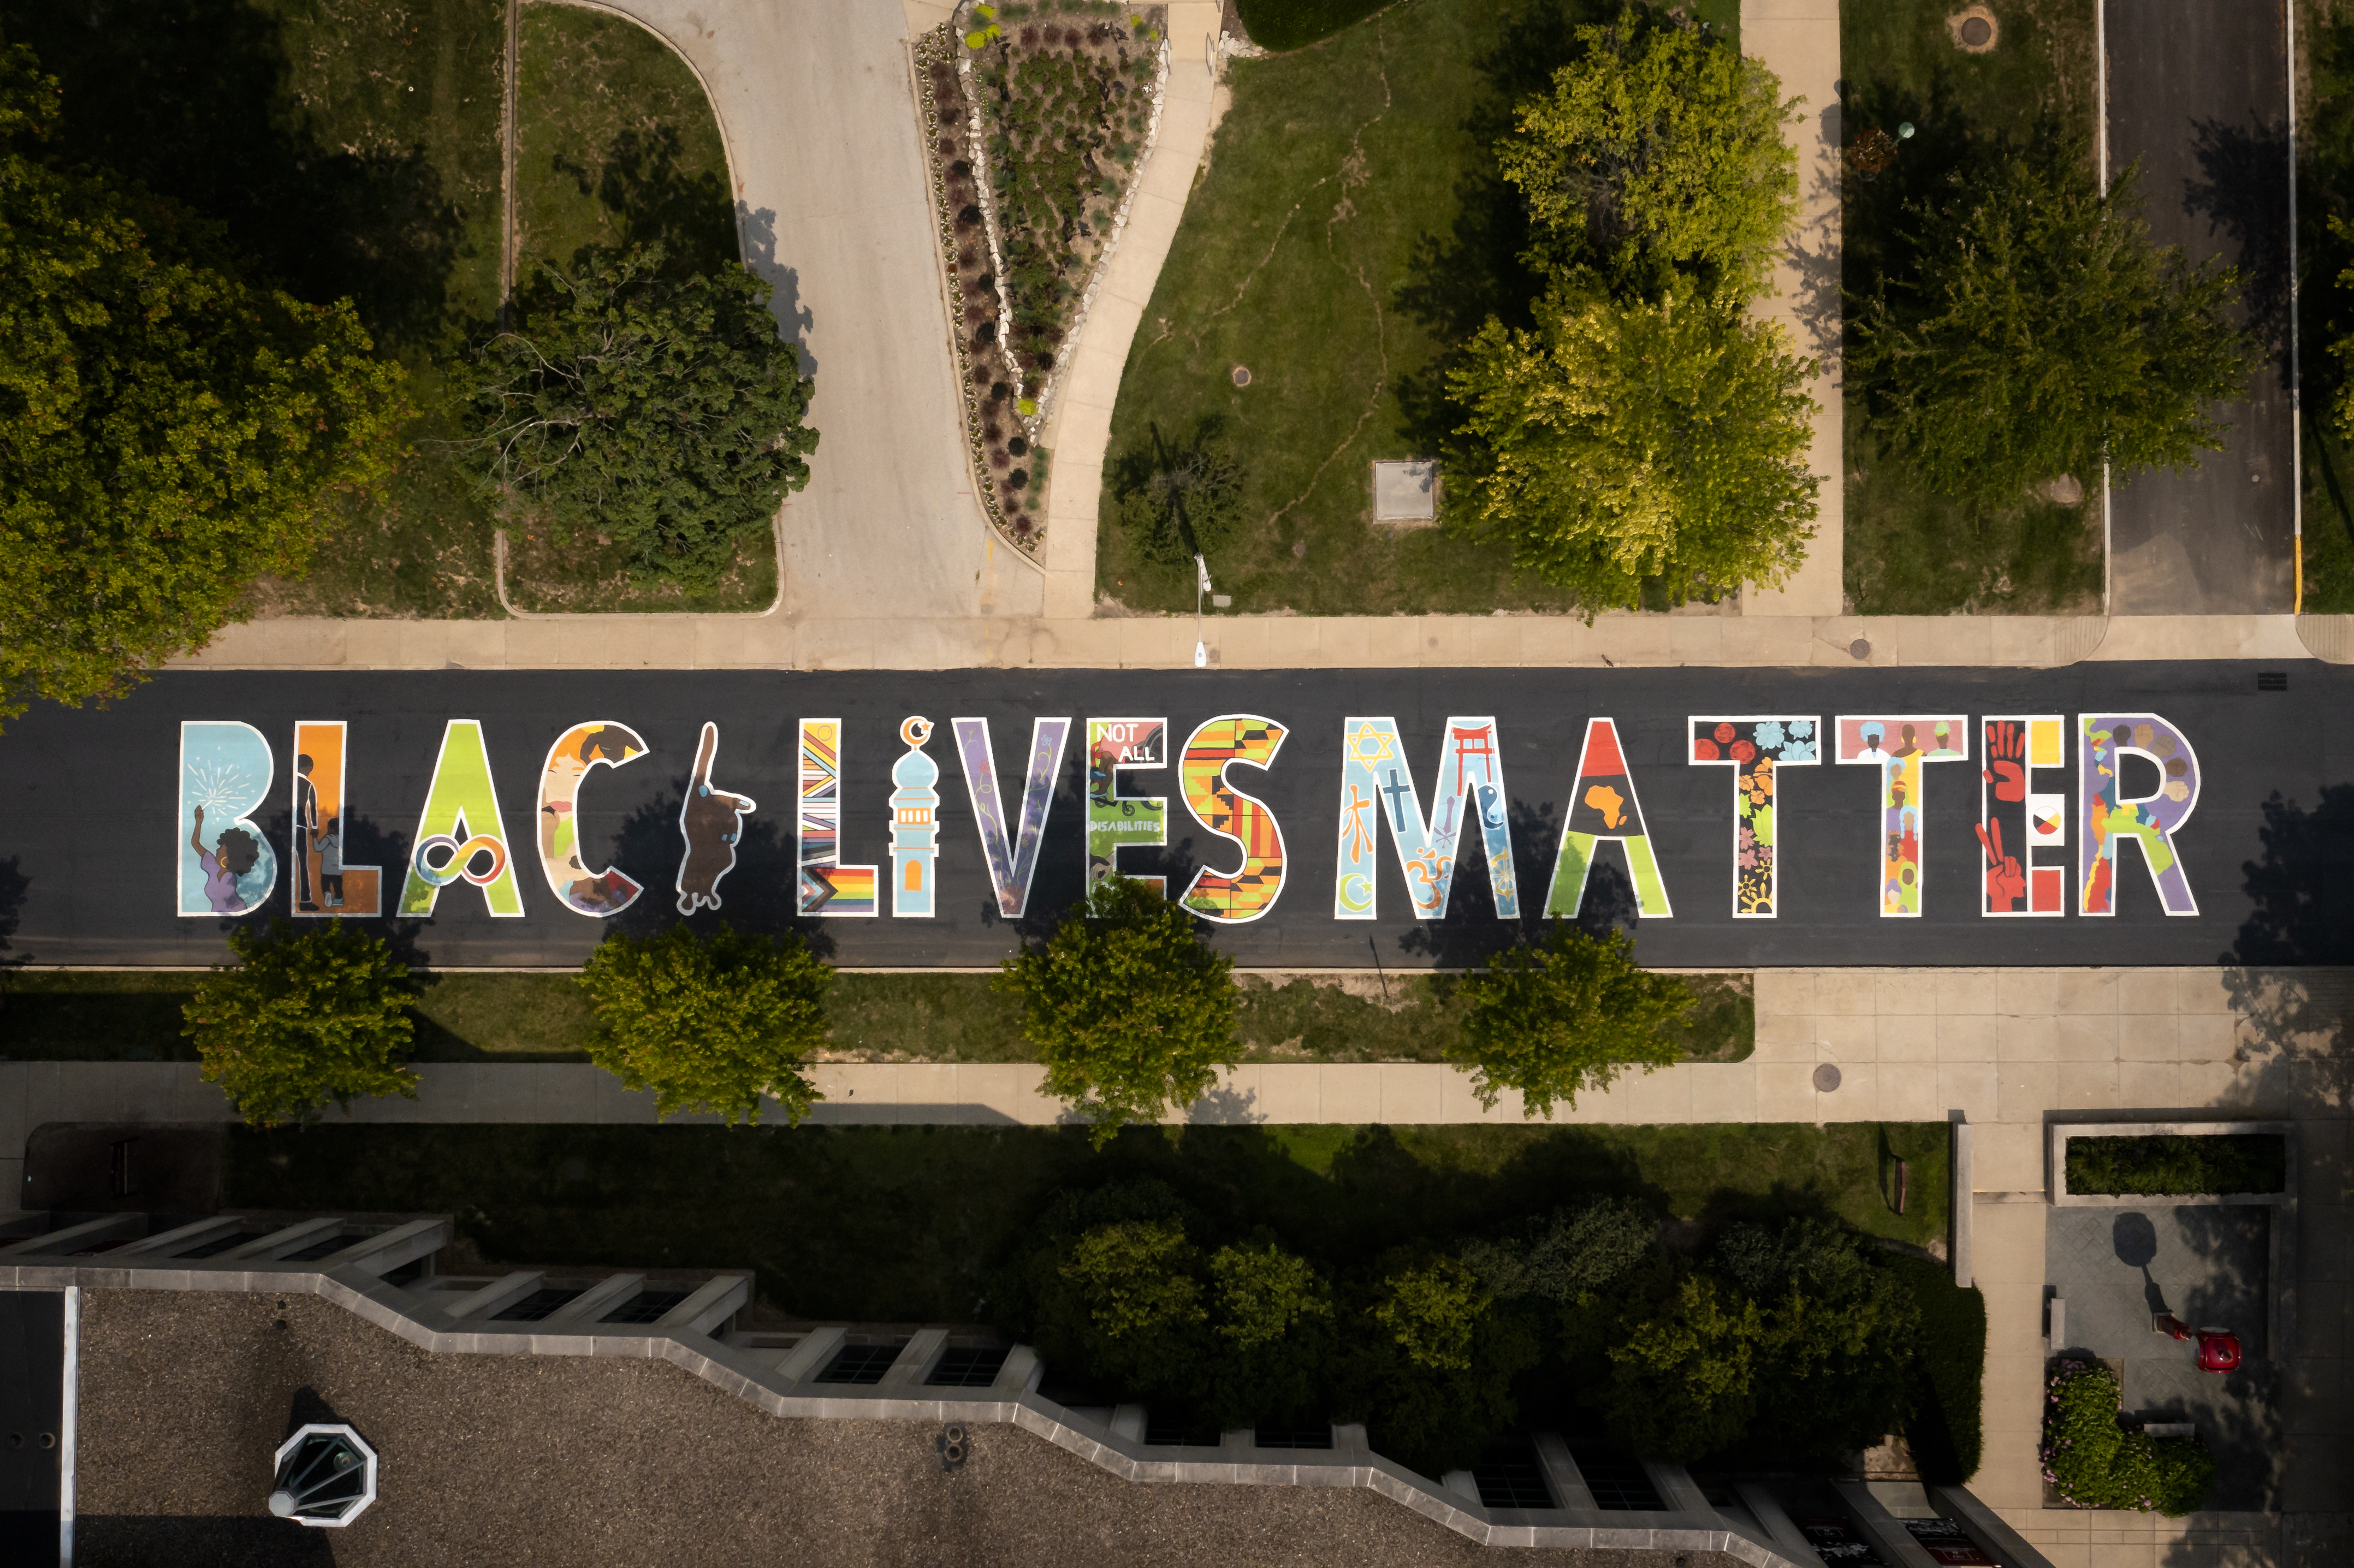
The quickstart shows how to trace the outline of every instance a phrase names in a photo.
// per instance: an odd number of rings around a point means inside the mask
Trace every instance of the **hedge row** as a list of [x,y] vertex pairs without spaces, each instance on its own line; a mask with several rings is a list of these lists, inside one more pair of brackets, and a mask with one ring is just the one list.
[[1956,1287],[1951,1266],[1931,1259],[1899,1255],[1884,1261],[1911,1288],[1921,1311],[1918,1363],[1922,1382],[1915,1414],[1905,1436],[1923,1478],[1934,1484],[1962,1484],[1977,1473],[1982,1456],[1981,1412],[1988,1319],[1983,1295],[1976,1288]]
[[2214,1136],[2151,1135],[2136,1137],[2077,1136],[2068,1139],[2065,1154],[2067,1188],[2071,1194],[2171,1196],[2279,1193],[2285,1190],[2285,1140],[2278,1133]]

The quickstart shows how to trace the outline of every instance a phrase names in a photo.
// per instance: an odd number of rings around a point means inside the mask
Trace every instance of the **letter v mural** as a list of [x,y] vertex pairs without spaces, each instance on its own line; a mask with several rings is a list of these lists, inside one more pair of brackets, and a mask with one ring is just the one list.
[[1499,919],[1517,919],[1520,914],[1505,785],[1494,717],[1455,717],[1447,720],[1430,818],[1425,819],[1394,717],[1352,715],[1345,718],[1334,911],[1337,919],[1369,920],[1377,917],[1378,886],[1375,828],[1386,832],[1395,849],[1416,918],[1432,921],[1446,916],[1463,830],[1475,824]]
[[1019,816],[1010,831],[998,786],[989,720],[960,716],[951,721],[985,859],[1001,917],[1017,920],[1024,916],[1071,722],[1070,716],[1035,718]]
[[491,916],[520,919],[525,912],[491,773],[480,720],[452,718],[446,723],[406,874],[398,911],[403,917],[429,917],[434,915],[441,889],[461,879],[482,890]]
[[1672,908],[1617,726],[1610,717],[1589,718],[1545,906],[1546,915],[1575,918],[1581,912],[1597,847],[1604,842],[1616,842],[1626,856],[1641,917],[1670,918]]

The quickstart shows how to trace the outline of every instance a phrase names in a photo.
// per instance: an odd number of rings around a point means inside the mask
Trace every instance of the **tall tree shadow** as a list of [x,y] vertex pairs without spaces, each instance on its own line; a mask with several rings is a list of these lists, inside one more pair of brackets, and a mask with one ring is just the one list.
[[2211,120],[2194,122],[2194,152],[2201,176],[2185,181],[2183,210],[2207,218],[2211,235],[2221,234],[2230,241],[2224,256],[2242,272],[2242,302],[2249,323],[2274,359],[2284,390],[2293,372],[2287,358],[2293,276],[2287,184],[2290,153],[2285,127],[2277,123],[2229,124]]
[[64,89],[60,154],[66,162],[100,164],[222,225],[232,246],[292,293],[317,303],[350,296],[371,329],[395,345],[418,348],[439,341],[445,329],[449,275],[459,256],[463,216],[423,148],[369,148],[325,143],[287,86],[288,55],[279,21],[246,0],[99,0],[69,6],[51,0],[3,0],[0,27],[12,41],[30,45]]
[[[711,273],[740,262],[735,209],[724,176],[709,169],[690,175],[679,167],[684,141],[675,126],[663,125],[649,132],[628,129],[619,133],[598,158],[585,162],[558,152],[551,156],[551,170],[572,180],[581,196],[593,196],[614,218],[622,249],[660,242],[667,249],[664,270],[674,278]],[[585,247],[572,258],[575,267],[585,266],[598,247]]]

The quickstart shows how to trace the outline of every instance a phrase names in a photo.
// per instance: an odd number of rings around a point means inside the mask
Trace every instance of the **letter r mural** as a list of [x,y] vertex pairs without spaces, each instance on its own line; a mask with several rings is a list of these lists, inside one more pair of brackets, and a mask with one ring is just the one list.
[[[2092,916],[2114,916],[2123,845],[2136,843],[2167,916],[2196,916],[2198,906],[2172,840],[2197,808],[2201,772],[2188,737],[2162,716],[2153,713],[2080,713],[2080,912]],[[2123,777],[2126,758],[2138,758],[2154,768],[2158,787],[2149,794],[2126,797]]]

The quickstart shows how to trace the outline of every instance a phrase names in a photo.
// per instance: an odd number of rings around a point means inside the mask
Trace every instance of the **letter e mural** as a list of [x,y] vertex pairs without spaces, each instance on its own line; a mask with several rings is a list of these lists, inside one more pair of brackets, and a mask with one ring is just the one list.
[[1778,866],[1776,800],[1778,774],[1783,768],[1819,765],[1817,715],[1696,716],[1689,718],[1691,766],[1727,766],[1733,770],[1734,820],[1733,916],[1736,918],[1775,918],[1778,888]]
[[1619,845],[1627,860],[1641,917],[1672,918],[1672,909],[1615,722],[1609,717],[1589,718],[1545,906],[1547,916],[1578,916],[1598,845],[1610,842]]
[[[1166,768],[1167,719],[1163,718],[1089,718],[1087,726],[1087,880],[1091,895],[1099,883],[1120,873],[1117,853],[1122,848],[1159,847],[1167,843],[1167,798],[1127,795],[1119,792],[1119,775],[1123,770]],[[1164,877],[1138,877],[1158,891],[1165,891]]]
[[[2114,916],[2123,845],[2136,843],[2168,916],[2195,917],[2199,909],[2171,839],[2196,810],[2201,773],[2189,739],[2163,717],[2153,713],[2080,714],[2080,890],[2084,916]],[[2158,783],[2154,793],[2128,798],[2124,795],[2124,758],[2138,758],[2155,768]]]
[[1274,906],[1283,885],[1286,848],[1278,821],[1265,802],[1233,787],[1225,777],[1230,764],[1270,768],[1288,736],[1285,727],[1257,715],[1224,715],[1200,725],[1188,738],[1179,771],[1188,811],[1210,832],[1242,846],[1243,863],[1232,874],[1200,868],[1181,900],[1187,909],[1216,923],[1242,924],[1259,919]]
[[2064,916],[2069,809],[2065,789],[2040,790],[2034,787],[2036,772],[2049,770],[2065,773],[2065,720],[2058,715],[1988,715],[1982,719],[1981,820],[1976,831],[1982,849],[1981,912],[1988,916]]
[[175,832],[177,853],[177,911],[182,916],[242,916],[252,912],[273,894],[278,864],[268,839],[249,815],[266,801],[274,778],[274,757],[267,739],[252,725],[233,721],[186,721],[180,725],[179,811]]

